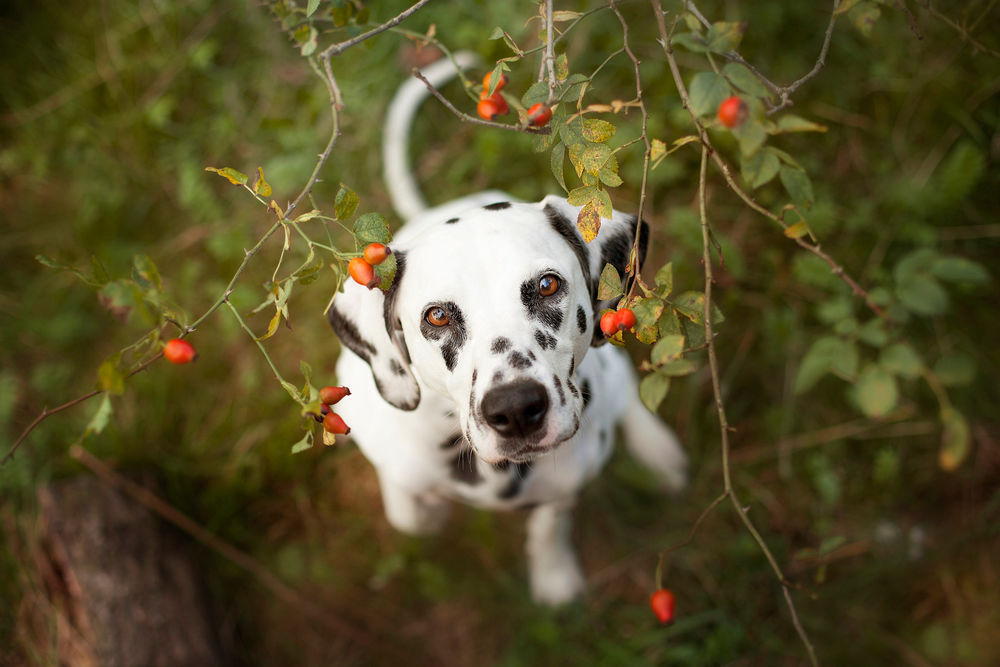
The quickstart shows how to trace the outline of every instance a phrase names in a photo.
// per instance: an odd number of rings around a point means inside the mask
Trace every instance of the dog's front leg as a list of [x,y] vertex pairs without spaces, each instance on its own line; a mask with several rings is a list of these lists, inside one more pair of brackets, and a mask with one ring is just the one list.
[[536,602],[555,606],[567,603],[583,593],[585,586],[584,578],[571,542],[573,500],[543,504],[532,511],[527,524],[527,541],[526,546],[532,595]]
[[450,513],[450,501],[435,495],[415,493],[392,480],[386,475],[379,473],[379,479],[385,514],[390,524],[399,531],[412,535],[428,535],[440,532]]

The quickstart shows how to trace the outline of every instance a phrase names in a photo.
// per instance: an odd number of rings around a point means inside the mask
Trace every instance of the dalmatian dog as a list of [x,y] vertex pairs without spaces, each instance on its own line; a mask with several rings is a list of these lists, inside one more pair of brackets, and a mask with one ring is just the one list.
[[[529,510],[526,544],[531,590],[536,602],[563,605],[584,592],[584,578],[571,542],[571,514],[577,495],[609,459],[620,422],[630,452],[655,473],[668,491],[678,491],[686,481],[686,459],[673,432],[641,404],[631,363],[625,352],[607,344],[596,323],[604,304],[596,299],[597,280],[608,262],[623,272],[637,236],[640,260],[645,251],[647,227],[633,216],[617,213],[602,222],[597,238],[586,244],[576,229],[577,208],[552,195],[536,203],[523,203],[496,191],[477,193],[428,210],[405,163],[406,130],[426,90],[418,80],[403,85],[388,112],[385,155],[388,184],[395,206],[408,220],[389,244],[397,264],[394,280],[386,292],[349,282],[327,307],[327,317],[344,348],[336,366],[338,381],[350,387],[353,396],[336,407],[352,429],[350,436],[377,470],[385,514],[390,524],[406,534],[425,535],[441,530],[454,500],[490,510]],[[437,86],[454,75],[454,66],[446,60],[424,69],[425,76]]]

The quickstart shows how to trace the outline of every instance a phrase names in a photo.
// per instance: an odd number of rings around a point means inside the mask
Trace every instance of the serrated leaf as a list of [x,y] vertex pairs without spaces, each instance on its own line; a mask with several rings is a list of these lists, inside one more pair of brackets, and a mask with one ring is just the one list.
[[747,94],[759,98],[766,98],[770,97],[770,92],[757,76],[752,73],[746,66],[736,62],[729,62],[722,69],[722,74],[734,87]]
[[662,337],[653,347],[651,351],[651,360],[653,364],[660,365],[679,359],[683,353],[685,348],[685,338],[683,335],[675,334]]
[[810,233],[809,227],[806,221],[800,221],[784,229],[784,234],[787,238],[794,239],[800,238]]
[[521,98],[522,105],[527,109],[537,103],[547,102],[549,90],[547,81],[535,81],[528,89]]
[[[704,324],[705,294],[697,291],[686,291],[675,297],[672,302],[672,307],[692,322],[700,325]],[[711,312],[712,320],[712,324],[721,324],[725,319],[722,313],[713,302]]]
[[605,144],[597,144],[591,143],[586,146],[580,155],[579,162],[579,166],[584,171],[596,176],[609,160],[612,155],[612,149]]
[[205,171],[214,172],[227,179],[231,183],[235,185],[244,185],[247,183],[248,177],[244,174],[232,168],[228,167],[221,168],[205,167]]
[[707,48],[713,52],[723,54],[735,50],[739,45],[747,26],[746,22],[715,22],[709,29],[706,38]]
[[874,364],[869,364],[860,374],[855,384],[854,392],[855,400],[863,414],[871,418],[877,418],[885,416],[895,407],[898,399],[898,390],[895,377],[884,369]]
[[623,296],[624,294],[622,282],[617,270],[611,263],[606,263],[600,276],[598,287],[598,300],[605,301]]
[[814,200],[812,185],[808,176],[804,170],[798,169],[788,166],[782,166],[779,171],[779,176],[782,183],[793,202],[806,209],[811,208]]
[[767,133],[763,124],[751,116],[739,127],[731,129],[732,135],[737,138],[742,156],[749,156],[758,152],[767,139]]
[[665,308],[664,312],[661,316],[657,323],[660,336],[683,335],[683,329],[681,325],[676,311],[672,308]]
[[588,140],[592,142],[601,143],[605,142],[615,134],[617,128],[612,123],[599,119],[584,119],[582,129],[583,136]]
[[595,199],[596,199],[598,210],[598,214],[605,219],[610,219],[613,215],[613,209],[610,195],[605,189],[598,189]]
[[942,433],[941,448],[939,452],[939,464],[943,470],[950,471],[956,470],[967,457],[971,447],[971,441],[969,425],[963,414],[952,408],[948,407],[941,410],[941,417],[943,429]]
[[85,435],[99,434],[105,429],[110,420],[112,413],[112,407],[109,394],[105,393],[102,397],[97,409],[85,429]]
[[498,26],[493,29],[488,37],[488,40],[495,40],[503,38],[504,32],[502,28]]
[[651,373],[643,378],[639,386],[639,392],[640,398],[645,406],[652,412],[656,412],[669,391],[670,383],[670,378],[664,375],[657,373]]
[[309,429],[302,438],[291,447],[291,454],[296,454],[312,448],[313,444],[314,434],[312,429]]
[[919,377],[924,367],[923,363],[918,353],[908,343],[898,342],[884,349],[879,356],[879,365],[887,371],[895,375],[909,379],[913,379]]
[[258,194],[263,197],[270,197],[272,193],[272,189],[269,183],[265,179],[262,169],[262,167],[258,167],[258,176],[254,183],[253,188],[254,193]]
[[365,213],[354,222],[353,229],[360,246],[364,246],[370,243],[380,243],[387,244],[391,239],[391,234],[389,230],[387,222],[381,214],[375,213]]
[[334,216],[337,220],[344,221],[352,217],[355,212],[360,201],[358,196],[355,192],[345,185],[341,184],[335,198]]
[[721,76],[713,72],[700,72],[692,78],[689,88],[689,98],[692,112],[697,116],[702,116],[715,113],[718,107],[731,93],[728,82]]
[[99,389],[110,394],[117,395],[121,395],[124,391],[125,376],[120,367],[122,354],[120,351],[113,354],[102,362],[97,371]]
[[598,174],[598,179],[608,187],[615,188],[623,184],[623,179],[617,174],[617,168],[613,169],[607,166],[602,168]]
[[577,220],[577,226],[585,242],[589,243],[595,239],[599,231],[601,224],[601,219],[593,200],[587,202],[579,212]]

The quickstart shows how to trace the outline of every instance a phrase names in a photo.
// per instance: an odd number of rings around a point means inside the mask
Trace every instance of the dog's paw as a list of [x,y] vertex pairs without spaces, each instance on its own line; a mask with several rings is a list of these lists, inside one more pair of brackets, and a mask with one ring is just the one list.
[[530,579],[532,598],[536,603],[549,606],[560,606],[569,603],[582,596],[586,587],[582,571],[573,558],[568,562],[546,566],[533,566]]

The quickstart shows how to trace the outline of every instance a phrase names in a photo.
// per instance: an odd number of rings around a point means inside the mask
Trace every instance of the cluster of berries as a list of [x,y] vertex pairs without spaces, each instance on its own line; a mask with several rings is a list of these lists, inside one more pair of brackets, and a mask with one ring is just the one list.
[[[477,112],[484,120],[492,120],[509,112],[508,104],[501,94],[501,90],[507,83],[509,79],[505,74],[501,74],[501,78],[497,83],[492,95],[489,94],[492,72],[484,76],[482,89],[477,107]],[[527,111],[528,124],[535,127],[543,127],[552,119],[552,109],[548,105],[539,102],[531,106]]]
[[339,387],[327,386],[320,389],[321,415],[313,415],[316,420],[322,422],[324,430],[332,434],[339,435],[345,435],[350,433],[350,429],[341,417],[333,412],[331,406],[337,403],[345,397],[351,394],[350,390],[346,387]]
[[376,275],[373,267],[383,263],[392,251],[382,243],[371,243],[364,249],[362,256],[353,258],[348,262],[348,272],[354,281],[371,289],[377,287],[381,281]]
[[611,310],[606,311],[600,318],[600,328],[606,337],[611,337],[620,331],[631,329],[636,325],[637,321],[635,314],[630,308],[623,308],[617,311]]

